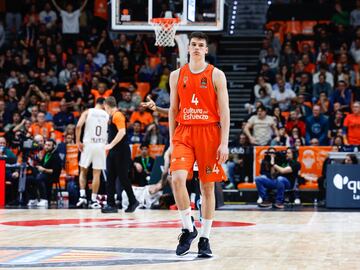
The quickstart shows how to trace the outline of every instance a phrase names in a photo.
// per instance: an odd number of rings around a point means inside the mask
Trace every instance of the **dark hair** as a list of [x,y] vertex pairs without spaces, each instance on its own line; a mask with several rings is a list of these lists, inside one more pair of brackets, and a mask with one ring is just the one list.
[[266,107],[263,105],[261,105],[256,108],[256,112],[258,112],[260,110],[267,112]]
[[56,141],[54,139],[50,138],[45,141],[47,142],[52,142],[53,146],[54,149],[57,145]]
[[288,147],[287,150],[290,150],[292,152],[293,156],[293,160],[297,160],[298,156],[298,150],[294,147]]
[[205,33],[201,32],[192,32],[190,35],[190,42],[192,38],[194,38],[201,39],[206,41],[206,44],[208,44],[209,39],[207,35]]
[[149,148],[149,144],[145,142],[144,142],[140,145],[140,149],[142,149],[144,147]]
[[115,108],[117,106],[115,97],[111,96],[110,96],[106,98],[105,103],[107,105],[111,108]]
[[355,154],[348,154],[347,156],[351,159],[353,165],[354,164],[358,164],[358,160]]
[[96,100],[96,104],[104,105],[105,101],[105,98],[101,97],[100,97]]

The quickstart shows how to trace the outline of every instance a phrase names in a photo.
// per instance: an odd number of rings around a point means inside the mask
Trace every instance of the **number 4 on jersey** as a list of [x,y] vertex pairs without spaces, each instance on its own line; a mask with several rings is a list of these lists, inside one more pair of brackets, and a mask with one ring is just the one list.
[[192,97],[191,103],[193,103],[197,106],[199,102],[198,99],[194,93]]

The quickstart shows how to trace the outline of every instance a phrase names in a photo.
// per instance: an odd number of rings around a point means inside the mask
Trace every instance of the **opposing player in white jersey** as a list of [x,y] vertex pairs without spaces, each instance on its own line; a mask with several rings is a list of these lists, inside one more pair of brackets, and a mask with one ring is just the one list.
[[[80,175],[79,179],[80,185],[80,197],[76,207],[87,205],[86,189],[87,179],[87,173],[89,165],[92,163],[93,172],[92,191],[90,207],[96,209],[100,209],[101,206],[97,200],[97,194],[100,184],[100,177],[101,171],[106,169],[106,153],[105,148],[108,138],[108,126],[109,116],[104,109],[104,98],[98,98],[95,107],[84,112],[82,114],[76,127],[76,143],[81,153],[79,165],[80,167]],[[80,141],[82,132],[82,128],[85,123],[83,142]]]

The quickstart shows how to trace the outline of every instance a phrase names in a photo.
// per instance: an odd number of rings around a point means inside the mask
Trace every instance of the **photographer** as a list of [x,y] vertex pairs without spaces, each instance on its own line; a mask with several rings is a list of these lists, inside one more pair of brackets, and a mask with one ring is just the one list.
[[261,176],[256,178],[255,180],[259,195],[262,199],[264,201],[258,205],[261,207],[268,207],[272,205],[268,198],[268,194],[267,193],[268,189],[276,189],[276,201],[274,205],[275,208],[282,209],[284,208],[284,194],[286,189],[289,189],[294,186],[298,173],[300,169],[300,163],[296,159],[296,152],[290,148],[287,148],[286,152],[286,156],[283,158],[281,153],[277,153],[274,148],[269,148],[267,154],[262,162],[261,167]]
[[16,185],[17,184],[12,181],[12,176],[13,172],[9,165],[16,163],[16,157],[14,153],[7,147],[7,145],[5,137],[0,137],[0,158],[5,160],[6,168],[5,173],[5,177],[6,181],[10,181],[12,183],[7,188],[6,192],[6,196],[9,200],[13,199],[16,195],[16,191],[17,187]]
[[[49,201],[51,197],[52,183],[58,180],[61,172],[61,160],[56,146],[56,142],[52,139],[48,139],[45,143],[44,148],[45,152],[44,156],[40,162],[40,165],[36,166],[38,173],[35,179],[29,179],[30,185],[34,188],[30,189],[30,199],[28,206],[38,206],[47,207]],[[40,194],[40,203],[34,198],[38,197],[35,195],[38,190]]]

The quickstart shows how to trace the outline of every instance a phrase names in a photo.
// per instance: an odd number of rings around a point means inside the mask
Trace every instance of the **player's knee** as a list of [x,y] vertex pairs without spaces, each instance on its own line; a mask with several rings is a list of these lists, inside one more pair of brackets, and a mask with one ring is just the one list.
[[211,184],[202,185],[201,190],[202,196],[211,197],[209,196],[214,196],[214,187],[213,183],[209,183]]

